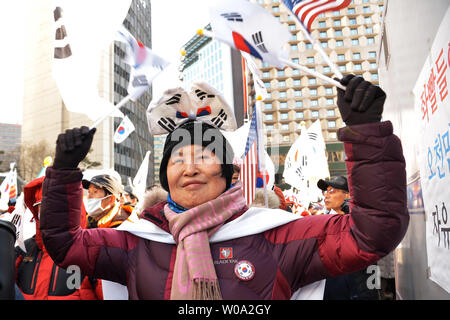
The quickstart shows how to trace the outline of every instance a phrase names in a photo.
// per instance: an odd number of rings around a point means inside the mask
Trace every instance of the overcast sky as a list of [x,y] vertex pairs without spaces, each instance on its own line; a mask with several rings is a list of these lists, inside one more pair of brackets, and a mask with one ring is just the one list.
[[[155,97],[165,90],[179,85],[177,71],[180,59],[180,48],[193,36],[198,29],[202,28],[209,22],[208,7],[214,1],[210,0],[152,0],[152,49],[172,64],[154,81],[153,90]],[[0,123],[22,123],[23,88],[23,37],[23,7],[27,2],[37,0],[24,0],[20,1],[8,0],[2,0],[0,4],[0,30],[2,30],[0,57],[1,68],[0,81]]]

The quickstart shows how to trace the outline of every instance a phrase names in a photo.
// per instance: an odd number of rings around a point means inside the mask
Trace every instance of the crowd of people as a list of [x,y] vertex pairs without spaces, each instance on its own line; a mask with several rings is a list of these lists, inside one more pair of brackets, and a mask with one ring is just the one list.
[[[242,193],[242,183],[239,179],[239,166],[233,165],[233,149],[217,127],[200,119],[187,119],[167,135],[159,175],[160,186],[150,186],[141,200],[130,186],[123,187],[119,176],[104,173],[85,179],[78,166],[90,149],[96,130],[85,127],[71,129],[58,136],[54,164],[46,169],[46,176],[31,181],[23,190],[26,207],[32,212],[36,227],[36,234],[25,242],[26,252],[17,247],[15,251],[14,299],[90,300],[103,299],[113,290],[106,282],[113,282],[125,287],[127,299],[291,299],[295,293],[323,281],[319,296],[325,300],[382,299],[379,288],[369,288],[366,268],[391,253],[402,239],[407,229],[409,218],[406,207],[406,189],[405,166],[400,140],[395,136],[390,121],[380,122],[385,96],[384,91],[359,77],[349,75],[340,80],[347,90],[338,89],[338,107],[347,126],[339,130],[339,139],[344,142],[348,175],[318,181],[317,186],[323,193],[323,201],[311,203],[302,215],[289,214],[291,205],[277,186],[271,190],[257,190],[252,206],[248,207]],[[79,283],[70,286],[74,272],[79,272]],[[211,135],[222,149],[211,148]],[[179,135],[185,135],[181,144]]]

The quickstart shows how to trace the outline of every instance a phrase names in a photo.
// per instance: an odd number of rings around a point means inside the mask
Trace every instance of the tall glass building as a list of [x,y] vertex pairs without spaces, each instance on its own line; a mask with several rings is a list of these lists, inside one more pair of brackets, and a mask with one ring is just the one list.
[[[148,129],[146,117],[146,110],[152,98],[151,92],[149,88],[137,101],[133,102],[129,101],[120,110],[130,118],[136,129],[126,140],[119,144],[114,144],[114,168],[121,176],[125,186],[128,182],[128,177],[133,179],[137,172],[147,151],[151,151],[150,155],[147,185],[148,186],[154,183],[153,166],[153,139]],[[151,48],[151,7],[150,0],[133,0],[123,24],[130,32],[133,36],[147,47]],[[126,97],[130,73],[130,66],[123,61],[125,54],[125,45],[119,42],[115,42],[114,47],[114,103],[116,104]],[[114,130],[118,127],[121,121],[121,118],[114,118]]]

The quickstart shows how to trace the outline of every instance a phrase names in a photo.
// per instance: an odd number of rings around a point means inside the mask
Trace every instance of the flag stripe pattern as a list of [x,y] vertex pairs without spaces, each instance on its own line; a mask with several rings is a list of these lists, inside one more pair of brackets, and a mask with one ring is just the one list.
[[244,196],[249,206],[252,203],[255,197],[256,187],[256,181],[258,173],[258,164],[257,149],[258,143],[256,111],[256,106],[253,110],[253,113],[248,136],[245,149],[243,163],[241,167],[240,176],[240,180],[243,182]]
[[311,31],[311,27],[314,20],[319,14],[329,11],[339,10],[347,7],[351,2],[351,0],[283,0],[284,4],[296,15],[299,20],[305,27],[309,31]]

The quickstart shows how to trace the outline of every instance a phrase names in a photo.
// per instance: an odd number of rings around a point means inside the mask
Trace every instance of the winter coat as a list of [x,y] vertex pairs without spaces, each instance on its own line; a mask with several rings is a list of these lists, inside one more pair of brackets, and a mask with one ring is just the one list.
[[[291,222],[250,235],[209,243],[223,299],[289,299],[294,291],[318,280],[360,270],[372,264],[395,248],[404,236],[409,220],[406,203],[406,183],[405,164],[400,141],[394,134],[390,121],[342,128],[338,131],[340,140],[344,142],[349,187],[352,197],[349,215],[326,215],[297,218]],[[41,229],[45,245],[55,261],[63,267],[75,264],[87,275],[120,283],[127,286],[130,299],[169,299],[176,253],[176,244],[146,239],[129,232],[113,229],[84,230],[78,227],[80,217],[79,213],[82,194],[80,170],[57,170],[48,167],[44,184],[41,214]],[[142,211],[141,220],[168,236],[168,224],[163,212],[164,202]],[[243,211],[230,218],[218,232],[242,218],[252,210]],[[246,278],[235,269],[245,261],[250,263],[251,271]],[[255,225],[261,221],[253,220]]]
[[[39,229],[40,222],[37,207],[32,206],[41,200],[42,184],[45,177],[41,177],[32,181],[24,187],[24,201],[27,207],[32,211],[36,224],[36,235],[25,241],[26,252],[16,246],[16,283],[21,292],[26,300],[95,300],[102,299],[102,291],[97,280],[91,279],[82,274],[74,274],[80,270],[73,269],[67,270],[58,266],[52,259],[48,253],[42,241],[41,233]],[[86,222],[86,214],[83,206],[79,206],[79,216],[81,225],[84,229]]]

